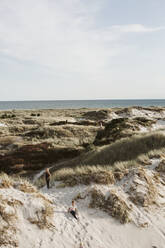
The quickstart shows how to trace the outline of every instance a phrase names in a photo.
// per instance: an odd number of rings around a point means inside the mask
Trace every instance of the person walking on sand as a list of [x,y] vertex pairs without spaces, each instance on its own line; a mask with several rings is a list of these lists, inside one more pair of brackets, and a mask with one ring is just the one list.
[[68,212],[72,214],[74,218],[78,220],[77,213],[77,209],[75,205],[75,201],[73,200],[72,199],[72,204],[70,208],[69,206]]
[[50,181],[51,175],[49,169],[50,168],[46,168],[45,173],[45,178],[47,186],[47,189],[51,188],[50,187]]

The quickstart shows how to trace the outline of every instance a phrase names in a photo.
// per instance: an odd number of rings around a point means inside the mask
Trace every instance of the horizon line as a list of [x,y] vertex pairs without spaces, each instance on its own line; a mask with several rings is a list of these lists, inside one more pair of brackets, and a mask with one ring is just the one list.
[[30,100],[0,100],[0,102],[27,102],[36,101],[34,102],[47,101],[47,102],[50,101],[48,102],[55,101],[99,101],[110,100],[114,101],[123,100],[132,100],[130,101],[135,100],[165,100],[164,98],[112,98],[114,99],[110,98],[112,99],[108,98],[98,98],[94,99],[64,99],[48,100],[32,100],[34,99]]

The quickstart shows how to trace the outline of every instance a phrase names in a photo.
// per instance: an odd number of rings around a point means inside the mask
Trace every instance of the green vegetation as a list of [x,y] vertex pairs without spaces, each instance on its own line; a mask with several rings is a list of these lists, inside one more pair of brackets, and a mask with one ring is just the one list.
[[1,119],[14,118],[17,116],[14,114],[5,114],[7,113],[3,114],[0,116]]
[[114,119],[108,123],[106,124],[104,129],[99,130],[96,136],[94,143],[96,145],[106,145],[116,141],[117,140],[118,140],[125,137],[129,137],[135,134],[135,131],[139,131],[139,126],[146,127],[148,127],[152,125],[155,121],[147,119],[143,117],[139,117],[132,119],[126,118],[122,118]]
[[40,115],[40,113],[31,113],[31,116],[35,117],[39,117]]
[[114,163],[119,162],[126,161],[135,160],[139,157],[137,156],[145,155],[149,154],[151,151],[160,149],[165,148],[165,136],[163,133],[155,132],[156,133],[146,134],[136,135],[131,137],[122,139],[110,145],[102,147],[98,151],[93,153],[90,157],[88,157],[84,160],[84,164],[91,165],[108,165],[112,166]]
[[[60,163],[60,168],[52,170],[52,180],[63,181],[63,186],[73,186],[77,184],[90,184],[91,182],[101,184],[107,184],[114,183],[115,180],[121,180],[124,176],[128,174],[128,169],[131,167],[145,166],[150,164],[150,159],[157,157],[163,157],[165,152],[165,136],[161,133],[150,133],[152,134],[140,135],[136,135],[129,138],[122,139],[110,145],[89,152],[67,162]],[[45,184],[44,178],[40,178],[35,184],[40,187]]]

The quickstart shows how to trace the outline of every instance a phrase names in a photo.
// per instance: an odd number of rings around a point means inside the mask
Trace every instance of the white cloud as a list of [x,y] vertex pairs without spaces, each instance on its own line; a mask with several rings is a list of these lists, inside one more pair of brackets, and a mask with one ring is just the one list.
[[59,73],[75,73],[83,75],[91,76],[91,77],[107,66],[110,58],[117,55],[122,51],[123,47],[120,41],[125,33],[145,33],[158,31],[164,29],[164,27],[149,28],[139,24],[135,24],[116,26],[112,26],[108,28],[96,28],[95,24],[97,20],[97,14],[102,7],[99,0],[86,1],[88,0],[59,0],[27,0],[29,1],[21,0],[1,0],[0,5],[0,52],[10,57],[10,56],[23,61],[30,61],[34,63],[43,65]]
[[145,27],[144,25],[138,24],[131,24],[129,25],[118,25],[112,26],[112,30],[117,31],[121,33],[145,33],[156,32],[161,30],[165,30],[165,27],[158,27],[154,28],[150,27]]

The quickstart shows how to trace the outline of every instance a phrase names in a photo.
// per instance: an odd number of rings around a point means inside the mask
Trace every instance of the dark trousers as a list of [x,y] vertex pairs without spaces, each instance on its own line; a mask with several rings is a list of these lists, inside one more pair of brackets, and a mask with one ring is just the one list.
[[76,212],[72,210],[70,212],[74,217],[74,218],[78,219],[76,215]]
[[50,179],[46,179],[47,188],[49,189],[50,187]]

